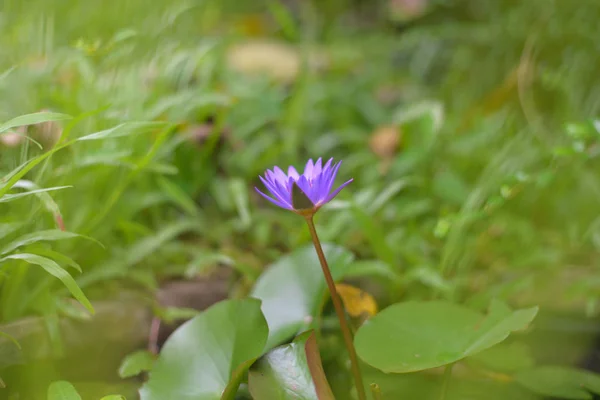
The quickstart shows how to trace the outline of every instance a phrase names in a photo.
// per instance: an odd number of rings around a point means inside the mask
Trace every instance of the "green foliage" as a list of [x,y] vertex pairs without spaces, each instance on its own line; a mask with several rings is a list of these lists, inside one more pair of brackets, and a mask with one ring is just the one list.
[[292,343],[278,347],[270,351],[251,368],[248,379],[249,390],[255,400],[265,399],[284,400],[330,400],[334,399],[321,364],[318,348],[314,332],[308,331],[294,339]]
[[138,375],[143,372],[151,370],[155,360],[155,355],[145,350],[141,350],[133,353],[127,356],[122,362],[118,372],[121,378],[127,378],[132,377]]
[[78,393],[74,386],[70,383],[66,381],[56,381],[51,384],[48,389],[48,393],[47,400],[81,400],[81,397]]
[[[381,399],[396,399],[403,398],[437,400],[441,398],[440,394],[443,386],[443,377],[430,374],[385,374],[380,372],[366,371],[367,379],[377,382],[381,391]],[[492,379],[485,379],[475,377],[463,379],[452,379],[445,396],[446,400],[458,400],[467,399],[478,400],[482,399],[499,400],[505,399],[526,400],[540,400],[538,396],[516,384],[504,382]]]
[[[332,323],[319,264],[302,221],[296,215],[265,206],[253,191],[257,175],[273,165],[300,165],[306,157],[331,156],[344,160],[339,179],[355,178],[348,189],[320,212],[315,221],[336,280],[351,279],[370,289],[383,311],[356,329],[359,352],[385,371],[416,373],[386,375],[368,368],[364,379],[379,384],[382,398],[437,399],[444,383],[430,368],[457,362],[445,399],[488,398],[533,399],[540,394],[584,399],[597,390],[596,376],[563,367],[545,367],[540,359],[571,363],[556,354],[555,337],[526,345],[505,336],[531,322],[538,303],[542,312],[555,310],[597,316],[600,302],[598,279],[600,168],[599,2],[593,0],[567,1],[460,0],[428,1],[422,16],[401,20],[405,30],[391,33],[384,1],[363,6],[350,0],[313,2],[159,1],[150,8],[144,0],[105,1],[102,8],[81,1],[6,1],[0,52],[0,203],[0,325],[39,315],[58,363],[65,340],[64,323],[84,323],[91,311],[128,288],[149,299],[165,279],[193,278],[223,263],[241,274],[236,294],[259,298],[269,330],[266,345],[243,360],[228,360],[241,370],[223,369],[220,390],[235,376],[229,397],[254,358],[267,354],[252,371],[267,368],[277,382],[272,356],[288,348],[291,360],[302,360],[299,341],[272,349],[308,329],[314,328],[328,379],[337,398],[347,395],[347,362],[336,325]],[[247,45],[251,35],[282,41],[291,48],[283,57],[260,53],[232,62],[231,45]],[[398,148],[383,156],[371,142],[380,126],[397,128]],[[122,364],[121,376],[132,376],[150,368],[150,354],[135,353]],[[155,314],[167,323],[176,317],[192,318],[196,310],[154,307]],[[250,74],[245,67],[268,59],[271,73]],[[518,311],[492,309],[484,320],[483,311],[496,301],[513,305]],[[197,337],[181,360],[188,360],[206,344]],[[52,375],[53,390],[68,393],[69,384]],[[18,380],[0,371],[10,390]],[[14,339],[0,335],[0,348],[6,342],[14,351]],[[566,340],[562,355],[581,344]],[[164,348],[161,358],[181,363]],[[238,396],[251,396],[242,384]],[[476,319],[485,323],[473,334]]]
[[536,315],[538,308],[511,311],[504,306],[494,303],[487,316],[452,303],[444,302],[405,302],[390,306],[371,319],[356,333],[355,342],[358,355],[368,364],[387,373],[402,373],[419,371],[454,363],[466,357],[472,356],[501,342],[512,332],[526,328]]
[[[269,326],[269,336],[266,348],[270,348],[309,328],[319,316],[323,307],[326,294],[326,286],[317,256],[312,246],[305,246],[281,258],[264,272],[255,284],[250,296],[262,300],[262,310]],[[323,246],[334,279],[339,280],[343,278],[345,270],[353,259],[352,254],[343,248],[335,246]]]
[[480,367],[487,368],[491,370],[505,373],[509,373],[527,369],[532,367],[535,362],[530,347],[523,343],[520,342],[502,343],[472,356],[466,361]]
[[517,376],[517,382],[536,393],[547,396],[568,399],[592,399],[591,393],[600,394],[600,377],[590,372],[571,368],[556,366],[545,366],[522,371]]
[[45,257],[39,256],[34,254],[22,253],[7,256],[0,259],[0,262],[11,260],[19,260],[42,267],[47,273],[59,279],[77,300],[92,313],[94,312],[93,307],[73,278],[62,268],[54,261]]
[[57,113],[47,112],[40,112],[36,113],[18,116],[0,125],[0,133],[6,132],[8,130],[12,128],[42,123],[52,121],[57,121],[70,119],[73,118],[69,115]]
[[229,400],[233,399],[241,380],[249,367],[262,353],[268,334],[267,324],[260,310],[260,301],[250,300],[228,300],[211,307],[179,328],[176,333],[169,338],[150,373],[150,378],[140,391],[143,400],[173,398],[194,400],[207,399],[218,399]]

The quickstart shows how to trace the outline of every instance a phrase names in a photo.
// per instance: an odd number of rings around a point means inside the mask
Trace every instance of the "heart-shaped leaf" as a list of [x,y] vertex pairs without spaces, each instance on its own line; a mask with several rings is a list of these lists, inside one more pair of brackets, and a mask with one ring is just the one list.
[[501,342],[513,331],[524,329],[533,319],[538,311],[537,307],[512,311],[496,302],[492,307],[487,317],[473,310],[449,302],[433,301],[431,302],[409,302],[392,305],[367,321],[358,331],[354,341],[358,355],[367,363],[385,372],[402,373],[418,371],[446,365],[480,352]]
[[[251,296],[262,300],[262,310],[269,327],[269,337],[267,343],[267,349],[271,348],[302,331],[306,330],[321,310],[326,294],[326,284],[316,252],[312,246],[305,246],[282,258],[268,268],[257,281]],[[324,245],[323,249],[335,281],[343,277],[347,268],[353,259],[353,255],[348,251],[338,246]]]
[[254,400],[333,400],[334,398],[323,369],[315,336],[312,330],[297,337],[292,343],[273,349],[257,362],[250,370],[248,380],[250,392]]
[[122,362],[119,368],[119,376],[122,378],[127,378],[135,376],[145,371],[150,371],[154,363],[155,358],[154,354],[146,350],[140,350],[128,355]]
[[178,328],[167,341],[153,367],[148,381],[140,390],[141,400],[201,400],[232,399],[246,370],[262,354],[268,334],[267,322],[262,314],[260,301],[253,299],[223,301],[211,307]]
[[55,381],[48,387],[47,400],[81,400],[81,397],[78,393],[74,386],[70,383],[66,381]]
[[532,391],[541,395],[564,399],[593,399],[590,393],[600,394],[600,375],[587,371],[567,367],[557,366],[543,366],[519,372],[516,376],[516,381],[523,386]]

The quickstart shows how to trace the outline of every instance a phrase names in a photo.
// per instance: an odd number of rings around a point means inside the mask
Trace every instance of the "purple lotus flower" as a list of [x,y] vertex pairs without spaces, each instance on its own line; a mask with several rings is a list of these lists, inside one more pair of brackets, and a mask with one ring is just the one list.
[[346,186],[354,180],[349,180],[336,189],[332,191],[335,178],[342,161],[332,165],[333,157],[324,166],[320,157],[314,164],[311,158],[305,166],[304,172],[301,176],[293,166],[289,166],[287,174],[278,167],[274,167],[273,171],[267,170],[264,177],[259,177],[272,197],[255,188],[258,193],[277,206],[304,214],[313,214],[322,206],[330,201]]

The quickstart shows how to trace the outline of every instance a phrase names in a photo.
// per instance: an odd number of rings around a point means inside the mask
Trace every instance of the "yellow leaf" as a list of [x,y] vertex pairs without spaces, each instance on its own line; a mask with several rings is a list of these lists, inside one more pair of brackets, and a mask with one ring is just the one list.
[[241,34],[248,36],[257,37],[263,36],[267,34],[269,29],[267,22],[263,16],[259,14],[250,14],[242,17],[234,24]]
[[490,371],[484,371],[484,374],[490,378],[499,382],[509,383],[510,382],[514,380],[514,378],[509,375],[502,373]]
[[336,290],[340,297],[348,314],[353,317],[358,317],[364,314],[371,316],[375,315],[378,311],[377,304],[374,298],[368,293],[358,288],[345,284],[339,283],[341,284],[336,284]]

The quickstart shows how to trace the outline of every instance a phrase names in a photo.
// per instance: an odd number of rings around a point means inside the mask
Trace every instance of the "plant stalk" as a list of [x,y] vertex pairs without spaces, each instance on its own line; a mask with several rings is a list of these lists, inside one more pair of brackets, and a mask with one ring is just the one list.
[[444,400],[446,399],[449,383],[451,378],[452,370],[454,363],[450,363],[445,366],[443,377],[443,381],[441,390],[440,395],[440,400]]
[[373,399],[374,400],[382,400],[381,391],[380,387],[375,383],[371,383],[370,388],[371,388],[371,392]]
[[352,335],[348,324],[343,306],[335,287],[335,284],[319,240],[314,224],[312,214],[304,217],[307,222],[314,246],[318,256],[322,269],[339,322],[345,344],[350,357],[351,365],[351,370],[354,378],[359,400],[366,400],[366,394],[361,374],[357,355],[353,343]]

